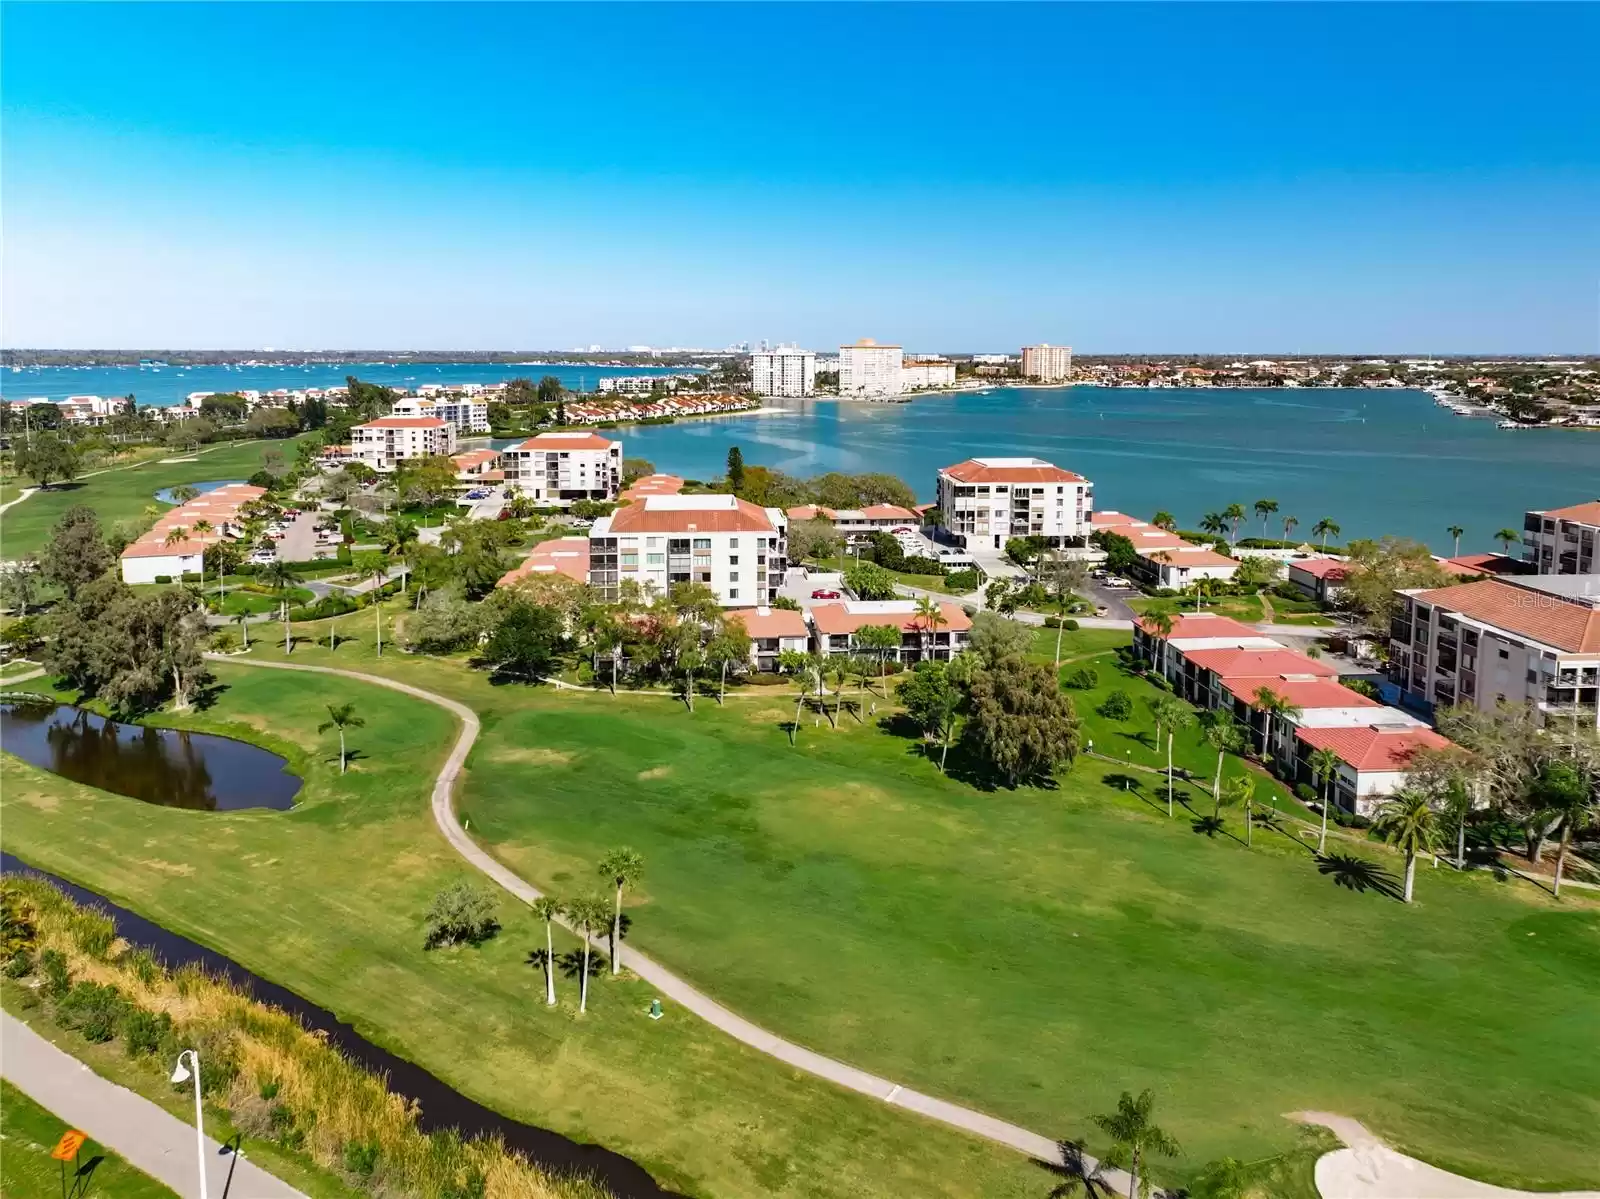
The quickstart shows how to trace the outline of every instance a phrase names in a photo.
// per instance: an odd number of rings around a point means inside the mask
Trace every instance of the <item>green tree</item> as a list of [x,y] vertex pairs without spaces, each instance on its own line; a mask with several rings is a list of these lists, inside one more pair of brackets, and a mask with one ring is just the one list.
[[726,459],[726,478],[730,491],[735,495],[741,494],[745,481],[745,469],[741,449],[736,445],[729,448]]
[[1251,1189],[1249,1175],[1244,1165],[1232,1157],[1224,1157],[1206,1165],[1190,1188],[1191,1199],[1247,1199]]
[[78,453],[72,444],[51,432],[41,432],[34,435],[13,450],[13,464],[18,473],[33,479],[42,488],[47,488],[56,481],[70,482],[76,478],[79,466]]
[[1453,547],[1452,556],[1459,556],[1460,550],[1460,540],[1465,531],[1464,528],[1458,525],[1452,525],[1446,528],[1447,535],[1451,536],[1453,540]]
[[37,606],[41,593],[41,574],[37,562],[30,558],[0,566],[0,604],[20,617],[27,617],[29,606]]
[[1230,778],[1217,789],[1218,806],[1214,811],[1214,815],[1224,806],[1240,806],[1244,807],[1247,835],[1247,847],[1253,846],[1253,800],[1256,789],[1256,777],[1247,772]]
[[287,563],[280,559],[276,559],[264,567],[257,575],[258,580],[275,590],[280,595],[280,611],[284,632],[284,648],[286,656],[292,649],[292,633],[288,615],[287,590],[301,581],[300,577]]
[[1418,789],[1405,788],[1396,792],[1380,806],[1373,827],[1386,841],[1400,849],[1406,859],[1403,899],[1407,903],[1412,902],[1416,859],[1419,853],[1433,849],[1439,838],[1439,820],[1429,796]]
[[1509,555],[1513,544],[1520,540],[1519,532],[1510,528],[1503,528],[1495,533],[1494,539],[1501,544],[1503,554]]
[[562,619],[553,609],[514,597],[504,607],[491,636],[483,650],[483,657],[501,672],[532,681],[547,676],[556,664],[556,657],[564,643],[564,629]]
[[1151,669],[1156,669],[1156,643],[1164,644],[1171,635],[1175,626],[1172,614],[1163,608],[1146,614],[1139,619],[1139,624],[1150,637],[1150,653],[1149,664]]
[[951,662],[923,661],[916,664],[909,676],[896,686],[896,697],[926,739],[937,738],[941,743],[940,771],[943,771],[959,708],[965,696],[962,684],[963,671],[958,668],[959,659]]
[[890,655],[897,653],[902,643],[903,634],[899,626],[892,624],[869,624],[855,630],[854,640],[857,647],[878,660],[880,680],[886,673],[886,664]]
[[1212,534],[1218,537],[1225,537],[1229,529],[1228,519],[1220,512],[1207,512],[1202,518],[1199,526],[1201,531]]
[[1245,511],[1241,504],[1233,503],[1227,506],[1221,514],[1228,525],[1230,546],[1237,542],[1239,524],[1245,519]]
[[1136,1191],[1141,1196],[1148,1196],[1152,1184],[1143,1168],[1152,1153],[1167,1157],[1177,1156],[1181,1151],[1177,1141],[1153,1122],[1154,1094],[1147,1088],[1136,1098],[1126,1091],[1121,1094],[1115,1114],[1094,1116],[1094,1123],[1112,1139],[1112,1147],[1104,1159],[1107,1164],[1128,1170],[1130,1176],[1128,1196],[1133,1199]]
[[45,581],[61,588],[69,600],[74,599],[81,589],[106,573],[112,566],[114,559],[105,539],[97,514],[89,507],[77,505],[68,509],[56,523],[39,561],[40,574]]
[[1319,789],[1320,801],[1322,811],[1317,853],[1321,855],[1325,854],[1329,811],[1331,804],[1330,792],[1333,782],[1339,775],[1341,760],[1333,750],[1320,747],[1312,752],[1308,760],[1312,775]]
[[1174,781],[1172,757],[1172,742],[1175,731],[1193,725],[1195,718],[1194,708],[1176,696],[1164,694],[1150,703],[1151,713],[1156,722],[1156,748],[1158,755],[1162,747],[1162,731],[1166,730],[1166,770],[1169,817],[1174,813]]
[[1269,686],[1263,685],[1255,689],[1250,706],[1262,715],[1260,756],[1265,762],[1269,755],[1269,739],[1273,723],[1275,719],[1294,720],[1301,715],[1300,709]]
[[622,901],[625,887],[637,884],[644,870],[644,861],[641,855],[629,847],[619,847],[608,852],[598,863],[598,873],[611,881],[615,889],[615,903],[611,921],[611,938],[610,947],[612,975],[620,972],[621,928]]
[[339,705],[326,705],[329,715],[329,720],[322,723],[318,729],[319,735],[325,733],[330,729],[337,729],[339,738],[341,775],[347,770],[346,729],[364,727],[364,720],[356,715],[353,702]]
[[544,971],[546,984],[546,1004],[552,1006],[557,1002],[554,982],[555,964],[553,949],[553,923],[564,914],[564,907],[558,899],[542,894],[533,900],[530,907],[535,917],[543,922],[546,935],[546,943],[541,962]]
[[1294,529],[1297,528],[1300,522],[1296,516],[1290,515],[1286,515],[1283,519],[1284,540],[1286,543],[1291,540]]
[[1177,528],[1177,519],[1170,511],[1160,510],[1153,515],[1152,524],[1170,532],[1175,532]]
[[[1080,593],[1087,587],[1089,573],[1087,565],[1082,559],[1064,557],[1058,552],[1050,556],[1043,573],[1046,586],[1057,607],[1057,621],[1054,654],[1054,666],[1059,670],[1061,657],[1062,637],[1068,613],[1080,597]],[[1175,524],[1175,520],[1167,513],[1159,513],[1158,517],[1165,515]]]
[[1337,537],[1342,531],[1340,526],[1330,518],[1325,517],[1318,520],[1312,529],[1312,534],[1321,537],[1321,549],[1326,553],[1327,540],[1329,536]]
[[634,457],[624,459],[622,471],[622,483],[624,487],[628,487],[639,480],[657,473],[654,463],[647,459]]
[[1118,688],[1110,692],[1097,708],[1098,713],[1108,719],[1119,721],[1126,721],[1133,713],[1133,702],[1126,692]]
[[388,563],[383,553],[376,551],[365,551],[355,557],[353,565],[357,573],[372,584],[370,598],[375,617],[375,638],[376,656],[382,656],[382,590],[387,578]]
[[1011,787],[1027,779],[1048,775],[1056,766],[1073,762],[1079,748],[1079,725],[1071,700],[1061,692],[1054,671],[1042,664],[1011,656],[974,673],[969,687],[970,709],[963,736],[975,755],[1005,777]]
[[742,671],[750,665],[751,640],[740,621],[719,621],[717,630],[706,643],[704,650],[705,659],[719,674],[719,705],[725,703],[726,684],[730,670]]
[[863,562],[846,569],[843,573],[844,583],[855,596],[867,600],[882,600],[894,598],[897,592],[894,577],[882,567],[870,562]]
[[498,928],[494,896],[482,887],[461,880],[437,893],[424,917],[425,947],[430,948],[460,944],[479,944],[491,937]]
[[557,376],[548,375],[541,378],[537,385],[537,399],[540,404],[555,407],[555,420],[558,425],[566,425],[565,397],[566,390]]
[[1253,506],[1255,512],[1262,523],[1262,536],[1264,541],[1267,537],[1267,518],[1280,509],[1277,501],[1273,499],[1258,499]]
[[416,525],[412,522],[398,516],[383,525],[380,531],[380,540],[386,555],[401,566],[402,574],[401,593],[405,593],[408,587],[411,562],[416,548],[420,542],[420,535]]
[[1031,627],[997,613],[984,610],[974,614],[970,635],[970,649],[985,666],[991,667],[1008,658],[1025,657],[1032,647],[1035,632]]

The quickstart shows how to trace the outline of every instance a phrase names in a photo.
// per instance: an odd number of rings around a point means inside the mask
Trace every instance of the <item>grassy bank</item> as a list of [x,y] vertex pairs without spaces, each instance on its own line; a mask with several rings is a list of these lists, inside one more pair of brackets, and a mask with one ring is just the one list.
[[[31,1099],[12,1083],[0,1081],[0,1139],[5,1143],[0,1158],[0,1191],[9,1199],[59,1199],[62,1192],[62,1164],[51,1157],[51,1151],[69,1125]],[[116,1196],[120,1199],[177,1199],[173,1192],[130,1164],[120,1156],[91,1139],[84,1142],[75,1162],[65,1167],[69,1182],[76,1182],[74,1170],[99,1158],[88,1178],[84,1194]]]
[[[578,1018],[573,982],[559,978],[560,1006],[544,1007],[541,976],[524,961],[544,935],[519,904],[500,901],[501,934],[478,949],[422,950],[422,916],[433,895],[453,881],[476,878],[439,837],[427,812],[430,783],[455,734],[452,718],[434,706],[358,683],[219,666],[225,689],[209,712],[182,723],[245,736],[287,755],[307,780],[301,805],[289,813],[197,813],[158,808],[84,788],[0,757],[0,808],[7,848],[33,863],[73,878],[339,1013],[363,1033],[503,1113],[629,1154],[674,1190],[719,1196],[1033,1195],[1040,1174],[1021,1156],[788,1070],[669,1006],[660,1022],[645,1018],[652,992],[628,976],[596,980],[587,1017]],[[352,770],[338,775],[336,739],[316,735],[327,703],[354,701],[367,726],[351,732]],[[332,659],[361,666],[360,645],[345,644]],[[328,651],[301,648],[294,660],[327,662]],[[584,888],[600,886],[585,866]],[[558,933],[558,953],[575,943]]]
[[155,493],[167,487],[226,479],[244,479],[262,467],[266,450],[276,448],[292,462],[296,447],[293,440],[235,442],[217,448],[203,447],[194,453],[166,452],[163,456],[184,461],[148,461],[132,467],[111,470],[37,492],[0,516],[0,535],[7,560],[38,552],[46,544],[50,528],[70,506],[85,505],[94,508],[105,528],[123,521],[139,521],[142,527],[154,522],[143,515],[146,508],[157,503]]

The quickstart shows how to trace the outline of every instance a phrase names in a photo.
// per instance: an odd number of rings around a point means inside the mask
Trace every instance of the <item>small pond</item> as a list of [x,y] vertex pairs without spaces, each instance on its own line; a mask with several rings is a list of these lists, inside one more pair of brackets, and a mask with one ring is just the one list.
[[118,723],[75,706],[44,701],[0,703],[0,747],[34,765],[80,783],[159,805],[201,810],[290,809],[303,781],[287,771],[284,759],[258,746],[218,735]]
[[[232,479],[234,480],[219,480],[187,484],[198,492],[203,494],[233,483],[242,483],[247,480]],[[174,488],[168,487],[155,492],[155,498],[160,502],[168,504],[174,504],[178,502],[172,494]]]

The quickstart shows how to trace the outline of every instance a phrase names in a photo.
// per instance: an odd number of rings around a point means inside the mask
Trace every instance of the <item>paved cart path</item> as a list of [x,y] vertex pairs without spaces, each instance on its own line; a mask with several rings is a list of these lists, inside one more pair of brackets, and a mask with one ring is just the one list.
[[[142,1096],[98,1076],[89,1067],[48,1041],[10,1013],[0,1013],[0,1073],[50,1112],[125,1158],[128,1162],[186,1198],[199,1195],[195,1129]],[[208,1136],[206,1164],[209,1196],[231,1199],[306,1199],[303,1195],[241,1156],[237,1158]]]

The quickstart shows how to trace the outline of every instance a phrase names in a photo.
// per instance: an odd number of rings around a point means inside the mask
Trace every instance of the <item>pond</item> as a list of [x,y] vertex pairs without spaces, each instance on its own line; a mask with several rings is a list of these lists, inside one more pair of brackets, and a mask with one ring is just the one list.
[[0,747],[31,764],[83,784],[155,804],[197,810],[227,811],[257,808],[290,809],[303,781],[287,771],[285,759],[247,742],[216,735],[119,723],[74,706],[43,699],[39,702],[12,701],[0,704]]
[[[192,483],[185,485],[192,487],[199,493],[203,494],[230,484],[246,482],[246,480],[234,479]],[[162,503],[171,504],[179,503],[173,495],[174,487],[167,487],[154,493],[155,499]]]
[[370,1042],[329,1011],[249,971],[223,955],[168,930],[88,890],[31,866],[8,853],[0,853],[0,873],[44,878],[79,903],[99,908],[114,921],[118,934],[131,945],[148,950],[171,969],[194,964],[214,976],[224,977],[256,999],[294,1015],[307,1029],[321,1034],[346,1057],[383,1078],[392,1092],[418,1104],[418,1126],[425,1132],[453,1128],[464,1137],[498,1137],[510,1148],[551,1172],[595,1179],[620,1199],[683,1199],[674,1192],[663,1189],[637,1162],[602,1146],[575,1141],[553,1131],[515,1121],[464,1096],[421,1067]]

